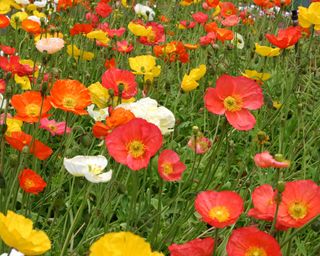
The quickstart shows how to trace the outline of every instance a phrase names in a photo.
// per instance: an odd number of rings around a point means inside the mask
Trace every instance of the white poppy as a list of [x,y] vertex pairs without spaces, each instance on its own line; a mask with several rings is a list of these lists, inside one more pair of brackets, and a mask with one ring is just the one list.
[[231,42],[232,43],[239,49],[243,49],[244,47],[244,41],[243,36],[238,33],[235,33],[235,35]]
[[117,106],[129,110],[138,118],[142,118],[149,122],[154,124],[159,127],[163,135],[167,134],[173,131],[175,123],[175,118],[173,113],[168,109],[163,106],[159,107],[157,101],[148,97],[140,99],[136,102],[130,103],[124,103]]
[[3,95],[0,93],[0,109],[5,109],[6,105],[7,105],[7,101],[5,100]]
[[4,253],[0,255],[1,256],[24,256],[24,254],[14,249],[13,248],[9,254],[8,253]]
[[152,21],[154,19],[155,15],[155,13],[152,8],[149,7],[141,4],[136,4],[134,8],[134,10],[136,14],[141,16],[148,20],[148,21]]
[[46,6],[47,2],[47,0],[37,0],[36,2],[35,0],[33,4],[40,8],[42,8]]
[[36,44],[36,48],[41,52],[45,52],[45,51],[49,54],[53,54],[61,50],[64,46],[65,42],[63,39],[59,38],[41,38]]
[[95,105],[93,104],[92,104],[87,107],[88,114],[96,121],[101,121],[105,120],[108,115],[109,117],[109,113],[108,108],[98,109],[100,110],[94,110]]
[[63,163],[65,168],[68,172],[74,176],[85,177],[89,182],[96,183],[107,182],[111,179],[112,175],[112,171],[104,172],[103,171],[106,167],[108,163],[107,159],[103,155],[93,156],[84,156],[80,155],[69,159],[65,157]]
[[30,4],[30,1],[28,0],[16,0],[14,1],[18,4],[26,5]]

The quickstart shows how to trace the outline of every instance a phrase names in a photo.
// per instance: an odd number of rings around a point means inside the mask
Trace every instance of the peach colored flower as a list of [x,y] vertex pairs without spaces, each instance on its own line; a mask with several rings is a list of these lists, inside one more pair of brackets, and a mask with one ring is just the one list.
[[36,44],[36,48],[41,52],[46,52],[49,54],[53,54],[61,50],[64,46],[65,42],[63,39],[59,38],[41,38]]

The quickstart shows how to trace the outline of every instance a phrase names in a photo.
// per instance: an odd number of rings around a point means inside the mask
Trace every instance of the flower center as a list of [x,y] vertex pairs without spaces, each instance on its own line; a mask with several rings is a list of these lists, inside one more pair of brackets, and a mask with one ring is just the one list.
[[225,98],[223,102],[226,109],[231,112],[235,112],[241,110],[243,105],[243,103],[241,99],[239,97],[235,96],[229,96]]
[[89,170],[89,172],[93,173],[95,175],[99,175],[102,171],[103,170],[100,166],[93,164],[88,166]]
[[262,248],[256,247],[251,247],[245,254],[245,256],[267,256],[267,255],[266,251]]
[[76,100],[74,98],[70,97],[65,97],[63,100],[63,106],[66,108],[70,108],[70,109],[75,107],[76,105]]
[[162,165],[163,171],[166,175],[170,175],[173,171],[173,168],[171,163],[165,162],[167,163],[163,163]]
[[28,116],[30,116],[34,117],[39,115],[40,111],[40,107],[38,105],[34,104],[30,104],[26,106],[26,112]]
[[224,222],[228,220],[230,216],[229,210],[224,206],[216,206],[212,208],[209,213],[210,218],[215,219],[219,222]]
[[128,153],[134,158],[138,158],[145,154],[145,146],[141,141],[137,140],[132,140],[127,146]]
[[26,179],[24,183],[24,187],[27,189],[33,188],[35,185],[34,181],[30,179]]
[[288,210],[289,214],[292,218],[296,220],[301,219],[302,219],[307,215],[308,211],[307,205],[305,203],[299,202],[294,202],[290,204]]

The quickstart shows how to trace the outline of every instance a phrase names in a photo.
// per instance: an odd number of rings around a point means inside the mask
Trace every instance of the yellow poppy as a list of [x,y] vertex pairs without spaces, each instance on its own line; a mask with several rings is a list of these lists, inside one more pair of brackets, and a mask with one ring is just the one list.
[[72,56],[77,60],[79,57],[85,60],[89,60],[89,61],[93,59],[94,57],[94,53],[80,50],[77,46],[73,45],[68,45],[67,47],[67,51],[68,55]]
[[262,46],[256,43],[255,46],[256,47],[255,52],[262,56],[268,57],[272,57],[280,55],[280,48],[274,48],[266,46]]
[[146,28],[146,27],[140,24],[134,23],[135,22],[131,22],[128,24],[128,28],[134,35],[139,36],[143,36],[150,37],[154,34],[152,30],[152,27],[150,26]]
[[33,229],[33,224],[31,220],[24,217],[11,211],[8,211],[7,215],[0,213],[0,237],[4,242],[8,246],[16,249],[22,253],[28,255],[40,255],[51,249],[51,243],[48,237],[45,232]]
[[104,44],[107,44],[110,40],[107,36],[107,34],[101,30],[96,30],[94,31],[93,31],[87,34],[86,37],[90,39],[95,39],[99,41]]
[[199,86],[199,83],[196,81],[200,80],[205,74],[206,72],[206,65],[201,64],[198,68],[196,68],[191,70],[188,76],[186,73],[183,78],[181,86],[182,90],[186,92],[191,91],[195,89]]
[[10,135],[13,132],[20,132],[22,131],[21,126],[22,128],[23,123],[22,121],[14,118],[7,118],[6,121],[7,126],[6,135]]
[[132,73],[139,75],[143,75],[148,76],[149,80],[159,76],[161,71],[161,66],[156,66],[156,59],[154,56],[150,55],[140,55],[142,56],[138,56],[129,58],[129,63],[130,67],[134,72]]
[[90,252],[89,256],[116,256],[120,255],[141,256],[165,256],[161,253],[157,252],[152,252],[150,244],[141,237],[130,232],[116,232],[114,233],[110,233],[106,234],[95,242],[90,248]]
[[14,14],[13,14],[10,19],[10,23],[13,28],[15,29],[19,26],[21,26],[22,21],[23,21],[28,18],[28,14],[25,12],[18,12]]
[[299,25],[304,28],[308,28],[312,25],[315,25],[315,30],[320,30],[320,2],[313,2],[308,8],[302,7],[300,5],[299,9],[298,7],[299,13],[298,17]]
[[260,73],[255,70],[245,70],[245,71],[242,75],[248,78],[250,78],[256,80],[265,81],[270,79],[271,75],[270,73]]

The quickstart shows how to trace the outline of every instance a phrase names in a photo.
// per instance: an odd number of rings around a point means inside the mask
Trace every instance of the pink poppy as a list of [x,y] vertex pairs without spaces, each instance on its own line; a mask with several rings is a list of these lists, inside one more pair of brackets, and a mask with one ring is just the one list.
[[192,17],[197,23],[202,24],[206,23],[208,20],[208,16],[207,14],[200,12],[198,12],[194,14],[193,13]]
[[42,118],[40,121],[40,125],[39,127],[46,130],[50,132],[52,136],[59,135],[65,134],[64,133],[65,129],[67,134],[71,132],[71,128],[67,127],[66,129],[66,122],[57,122],[54,120],[48,120],[48,118]]
[[268,151],[266,151],[255,155],[254,159],[255,165],[261,168],[271,168],[269,167],[278,168],[287,168],[290,166],[290,162],[288,161],[283,161],[283,162],[275,160],[273,157]]
[[113,49],[119,52],[128,53],[132,51],[133,49],[133,45],[128,42],[127,40],[122,40],[124,41],[118,41],[116,44],[117,47],[114,47]]
[[256,122],[255,117],[248,111],[258,109],[263,105],[263,95],[261,87],[254,81],[243,76],[235,77],[227,75],[221,75],[217,81],[215,88],[208,88],[204,96],[205,106],[209,112],[219,115],[225,115],[229,123],[237,130],[249,130],[253,128]]
[[240,18],[236,15],[232,15],[225,18],[225,19],[221,21],[221,23],[223,26],[230,27],[237,25],[240,21]]
[[162,178],[167,181],[177,181],[181,179],[182,174],[185,170],[186,168],[185,164],[180,161],[180,159],[179,155],[175,152],[171,150],[166,150],[162,151],[158,159],[158,172],[161,177]]

